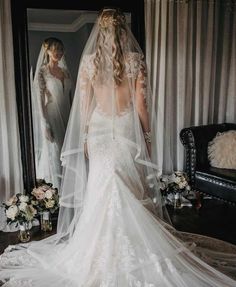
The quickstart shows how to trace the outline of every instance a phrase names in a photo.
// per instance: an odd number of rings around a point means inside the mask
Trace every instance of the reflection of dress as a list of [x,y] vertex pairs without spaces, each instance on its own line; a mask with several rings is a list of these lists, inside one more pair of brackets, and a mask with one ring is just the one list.
[[[24,249],[6,253],[1,257],[3,264],[6,268],[3,272],[11,278],[11,265],[18,266],[14,271],[14,277],[10,281],[10,286],[63,287],[158,287],[178,287],[235,286],[235,282],[217,271],[199,259],[163,226],[163,222],[159,220],[143,206],[140,195],[145,187],[141,174],[142,170],[135,160],[136,147],[133,143],[135,138],[134,127],[134,111],[131,106],[124,113],[116,115],[115,119],[108,114],[103,112],[105,102],[100,102],[95,90],[95,94],[99,107],[94,109],[89,123],[88,138],[89,164],[89,171],[86,195],[82,214],[79,220],[75,225],[75,231],[69,241],[61,242],[57,245],[51,244],[50,239],[30,245],[28,252]],[[116,123],[113,135],[106,133],[94,136],[100,130],[109,130],[114,119]],[[120,94],[120,99],[124,96]]]
[[[60,154],[63,143],[71,106],[71,81],[68,72],[64,69],[64,81],[62,81],[51,74],[48,67],[45,65],[40,68],[38,77],[42,108],[44,111],[44,118],[42,122],[42,132],[43,138],[42,145],[42,149],[38,159],[36,168],[37,178],[43,178],[47,181],[53,183],[54,187],[59,187],[60,184],[61,170]],[[45,136],[46,123],[49,126],[53,137],[54,141],[50,142]]]

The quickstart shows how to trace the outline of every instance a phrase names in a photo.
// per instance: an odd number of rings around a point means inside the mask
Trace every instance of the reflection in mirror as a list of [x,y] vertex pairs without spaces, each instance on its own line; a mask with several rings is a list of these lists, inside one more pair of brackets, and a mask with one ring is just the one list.
[[33,126],[35,153],[36,179],[42,179],[53,184],[53,186],[59,188],[62,170],[61,167],[60,156],[73,99],[74,92],[77,73],[80,57],[97,15],[97,12],[92,12],[61,10],[31,9],[27,9],[28,21],[28,39],[31,76],[31,86]]
[[[96,18],[98,12],[88,11],[58,10],[44,9],[27,9],[28,27],[28,38],[29,56],[31,80],[31,94],[33,125],[35,156],[36,176],[37,180],[43,179],[47,182],[52,183],[54,187],[60,188],[60,183],[62,170],[60,156],[73,99],[80,58]],[[127,22],[130,23],[131,15],[127,14]]]

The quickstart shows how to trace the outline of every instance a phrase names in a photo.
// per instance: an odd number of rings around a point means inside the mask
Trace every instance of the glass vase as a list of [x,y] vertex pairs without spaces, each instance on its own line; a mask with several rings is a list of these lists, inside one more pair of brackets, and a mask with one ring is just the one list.
[[22,243],[29,242],[31,238],[29,229],[29,225],[28,222],[22,222],[24,223],[20,223],[19,226],[19,233],[18,237],[19,239]]
[[52,223],[50,211],[44,211],[42,212],[41,212],[40,216],[41,230],[44,231],[51,231],[52,229]]
[[178,192],[174,194],[174,209],[178,209],[182,208],[181,193]]

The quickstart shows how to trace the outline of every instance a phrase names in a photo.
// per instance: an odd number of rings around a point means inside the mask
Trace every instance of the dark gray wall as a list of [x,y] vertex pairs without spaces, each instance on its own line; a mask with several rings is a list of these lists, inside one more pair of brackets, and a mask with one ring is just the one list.
[[65,47],[65,54],[67,65],[70,71],[72,78],[73,83],[75,88],[76,81],[77,77],[80,58],[87,40],[90,34],[93,24],[86,24],[76,32],[72,33],[64,32],[56,32],[34,31],[29,31],[28,33],[29,55],[30,65],[33,69],[33,73],[36,67],[37,61],[42,44],[45,39],[49,37],[54,37],[60,39],[63,43]]

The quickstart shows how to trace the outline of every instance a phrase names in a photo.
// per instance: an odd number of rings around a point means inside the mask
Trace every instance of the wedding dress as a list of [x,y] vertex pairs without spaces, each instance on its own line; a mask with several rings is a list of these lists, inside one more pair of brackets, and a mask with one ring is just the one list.
[[[61,151],[63,144],[72,103],[71,94],[72,84],[70,75],[66,64],[65,63],[64,57],[59,62],[59,66],[62,70],[64,75],[63,81],[50,73],[48,65],[43,63],[44,48],[42,47],[38,58],[36,70],[31,87],[32,96],[34,133],[35,150],[36,170],[37,179],[44,179],[48,182],[53,183],[53,186],[58,188],[60,187],[61,175],[62,171],[60,157]],[[51,141],[46,138],[46,127],[50,127],[50,131],[54,140]],[[41,104],[46,111],[43,114]]]
[[[123,80],[119,86],[115,85],[113,75],[108,64],[111,58],[106,58],[106,82],[102,70],[98,75],[99,81],[95,80],[97,54],[92,52],[91,37],[84,53],[80,66],[76,91],[62,154],[64,169],[57,234],[43,240],[9,247],[1,256],[1,266],[0,279],[4,282],[3,286],[72,287],[138,287],[175,286],[179,287],[236,286],[236,281],[222,273],[236,270],[236,261],[235,250],[232,245],[232,255],[197,248],[194,235],[189,242],[190,237],[183,233],[179,233],[165,221],[162,207],[157,174],[159,167],[150,160],[138,117],[138,112],[145,112],[149,99],[147,94],[148,86],[144,58],[140,51],[136,52],[125,50]],[[91,36],[97,35],[100,28],[96,25]],[[133,90],[136,86],[135,95],[140,101],[133,101]],[[215,265],[221,272],[212,267],[207,262]],[[86,148],[89,152],[86,160]],[[205,262],[199,258],[204,256]],[[94,43],[99,42],[96,37]],[[138,44],[131,38],[133,43]]]

